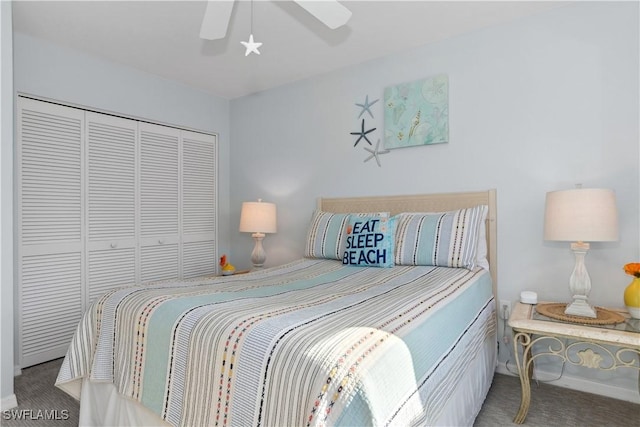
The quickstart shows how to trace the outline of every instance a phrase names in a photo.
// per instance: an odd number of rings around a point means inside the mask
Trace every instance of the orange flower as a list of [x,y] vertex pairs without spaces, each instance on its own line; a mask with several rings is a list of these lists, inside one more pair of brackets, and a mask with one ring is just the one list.
[[224,254],[220,257],[220,261],[219,263],[221,267],[224,267],[227,263],[227,259],[226,254]]
[[626,274],[632,275],[636,277],[640,277],[640,263],[629,263],[624,266],[624,270]]

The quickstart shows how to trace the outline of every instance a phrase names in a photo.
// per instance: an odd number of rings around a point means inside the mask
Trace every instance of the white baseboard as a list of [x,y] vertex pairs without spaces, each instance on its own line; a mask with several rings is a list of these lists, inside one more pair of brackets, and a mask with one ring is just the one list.
[[0,406],[2,411],[8,410],[17,407],[18,405],[17,399],[15,394],[11,394],[10,396],[4,397],[1,399]]
[[[591,381],[578,377],[565,374],[561,378],[549,383],[553,385],[570,389],[594,394],[635,403],[640,403],[640,396],[637,390],[631,390],[626,388],[613,386],[598,382]],[[539,381],[543,382],[557,378],[557,373],[550,373],[536,369],[535,374]],[[497,373],[514,376],[516,376],[514,373],[506,369],[504,363],[499,363],[496,369]]]
[[16,376],[20,376],[22,372],[21,373],[21,369],[19,365],[14,365],[14,377]]

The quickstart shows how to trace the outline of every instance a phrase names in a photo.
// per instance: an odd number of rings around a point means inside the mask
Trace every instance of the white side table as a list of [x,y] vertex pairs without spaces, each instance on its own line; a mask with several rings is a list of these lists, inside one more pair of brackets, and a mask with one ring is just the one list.
[[[575,365],[604,370],[614,370],[620,368],[628,368],[640,370],[640,320],[630,318],[627,312],[621,309],[607,309],[625,316],[625,322],[614,325],[587,325],[549,318],[536,312],[533,305],[517,303],[508,322],[513,331],[513,342],[516,362],[521,384],[521,402],[519,410],[514,419],[514,423],[522,424],[527,416],[531,398],[530,381],[532,376],[535,359],[540,356],[556,356],[564,361]],[[542,341],[546,350],[533,353],[533,346]],[[611,345],[619,348],[614,352],[603,345]],[[565,338],[575,342],[567,344]]]

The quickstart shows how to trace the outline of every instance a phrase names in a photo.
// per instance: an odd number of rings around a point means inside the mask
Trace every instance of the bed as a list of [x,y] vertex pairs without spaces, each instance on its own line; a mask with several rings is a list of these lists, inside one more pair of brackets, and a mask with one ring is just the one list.
[[239,275],[132,286],[114,290],[94,301],[81,320],[60,370],[55,386],[80,400],[80,425],[360,426],[365,425],[472,425],[490,387],[496,363],[496,193],[492,191],[426,195],[320,199],[310,222],[304,257],[280,266]]

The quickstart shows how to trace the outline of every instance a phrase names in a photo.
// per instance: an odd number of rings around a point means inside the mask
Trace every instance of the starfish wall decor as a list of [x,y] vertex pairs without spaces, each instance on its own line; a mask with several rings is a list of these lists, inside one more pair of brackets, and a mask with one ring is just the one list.
[[[381,140],[378,138],[375,148],[364,147],[364,149],[371,154],[363,160],[365,163],[374,158],[379,168],[381,164],[379,156],[391,152],[387,149],[381,149],[380,146]],[[373,146],[367,135],[376,130],[376,128],[374,127],[365,131],[365,119],[362,118],[360,131],[353,132],[349,133],[358,137],[354,144],[355,148],[363,138],[370,146]],[[355,106],[360,107],[360,112],[357,119],[360,119],[366,111],[373,120],[374,116],[371,107],[379,101],[379,98],[369,102],[369,96],[367,94],[363,103],[355,103]]]
[[380,100],[378,99],[377,99],[371,102],[369,102],[368,97],[368,95],[366,95],[365,103],[361,104],[357,103],[355,105],[362,108],[362,109],[358,117],[359,118],[366,112],[370,113],[371,118],[375,118],[374,117],[370,109],[370,107]]
[[391,151],[387,149],[380,150],[379,146],[380,146],[380,140],[379,138],[376,144],[375,149],[371,149],[366,147],[363,148],[370,153],[372,154],[363,161],[366,162],[374,158],[375,158],[376,162],[379,167],[381,167],[379,156],[383,154],[387,154]]
[[349,134],[354,135],[360,135],[354,144],[354,148],[360,141],[360,140],[364,138],[364,139],[369,145],[373,145],[372,144],[367,137],[367,135],[377,129],[373,128],[365,131],[365,120],[363,117],[361,124],[361,131],[357,132],[352,132]]

